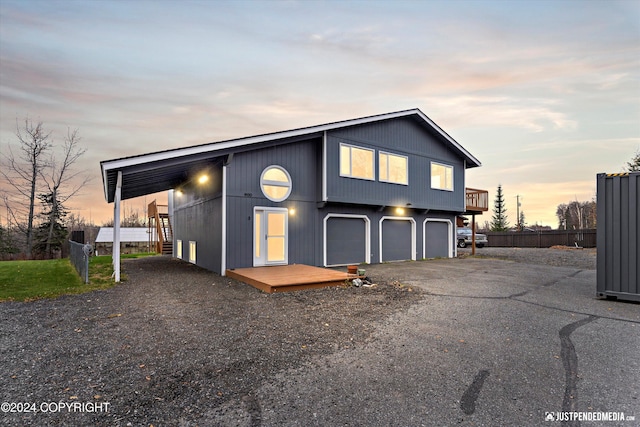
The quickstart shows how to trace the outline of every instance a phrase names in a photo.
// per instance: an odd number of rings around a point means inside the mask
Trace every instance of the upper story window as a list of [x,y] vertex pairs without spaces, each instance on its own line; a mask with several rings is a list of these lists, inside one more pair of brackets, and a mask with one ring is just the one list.
[[381,182],[385,182],[408,185],[408,157],[379,151],[379,179]]
[[282,201],[288,198],[292,189],[292,182],[289,173],[283,168],[279,166],[274,165],[266,167],[261,175],[260,182],[261,189],[264,195],[270,200],[276,202]]
[[451,191],[453,191],[453,166],[446,165],[434,162],[431,162],[431,188],[436,189]]
[[340,175],[346,177],[357,178],[371,180],[375,180],[374,150],[365,148],[348,145],[344,144],[340,144]]

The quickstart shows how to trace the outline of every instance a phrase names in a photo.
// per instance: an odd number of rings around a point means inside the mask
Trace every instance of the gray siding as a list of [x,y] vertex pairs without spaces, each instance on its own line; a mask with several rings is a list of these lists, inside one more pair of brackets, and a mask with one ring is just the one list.
[[222,170],[220,164],[210,165],[207,171],[210,180],[204,185],[200,185],[192,180],[177,188],[181,191],[173,191],[173,212],[172,223],[174,242],[176,248],[175,240],[182,240],[183,248],[182,258],[188,262],[189,246],[189,241],[196,241],[196,265],[219,273],[221,269],[222,203],[221,195],[222,189]]
[[[323,203],[322,184],[323,139],[318,137],[307,140],[277,144],[269,144],[235,153],[226,167],[226,242],[222,242],[222,160],[210,168],[211,182],[206,186],[198,186],[194,183],[182,186],[182,196],[174,195],[174,238],[183,240],[184,259],[188,257],[188,241],[197,241],[197,265],[221,273],[222,246],[226,245],[226,268],[240,268],[253,266],[253,216],[255,207],[276,207],[289,209],[288,228],[288,262],[321,266],[325,264],[324,218],[330,213],[366,215],[370,222],[368,235],[370,262],[380,262],[380,222],[383,217],[396,216],[394,207],[411,204],[404,215],[415,219],[415,247],[408,249],[407,235],[401,238],[402,242],[393,242],[394,232],[387,232],[386,251],[402,251],[399,259],[410,258],[412,250],[418,259],[424,257],[424,219],[429,218],[445,218],[455,222],[455,214],[464,210],[464,163],[436,136],[409,118],[341,129],[328,134],[326,148],[326,176],[328,200]],[[409,186],[379,182],[377,172],[375,182],[339,177],[339,142],[376,149],[376,172],[379,150],[407,156],[409,160]],[[278,165],[287,170],[292,180],[292,192],[285,202],[269,201],[260,190],[260,177],[263,170],[270,165]],[[430,161],[452,165],[454,169],[454,192],[430,189]],[[355,243],[328,257],[330,264],[350,263],[363,258],[362,247]],[[408,221],[390,221],[384,221],[393,228],[393,224],[410,225]]]
[[630,173],[622,176],[599,174],[597,179],[597,291],[599,296],[613,296],[623,299],[640,301],[640,173]]
[[[321,160],[322,145],[319,139],[274,146],[235,154],[227,169],[227,268],[238,268],[253,266],[253,210],[256,206],[294,209],[296,213],[290,213],[288,221],[289,241],[288,264],[299,263],[314,265],[316,249],[321,243],[321,238],[317,233],[315,225],[318,220],[316,205],[319,195],[320,188],[317,183],[321,181]],[[260,188],[260,177],[263,170],[270,165],[279,165],[288,171],[292,181],[292,192],[286,200],[281,202],[272,202],[264,196]]]
[[[412,208],[460,212],[465,210],[464,192],[464,161],[439,138],[409,118],[405,118],[346,128],[330,132],[327,136],[327,201],[386,206],[406,206],[410,204]],[[339,176],[339,152],[340,142],[375,150],[376,181],[371,181]],[[407,156],[409,173],[408,185],[379,182],[378,154],[380,150],[396,154]],[[430,179],[430,166],[432,161],[454,166],[454,191],[448,191],[432,189]]]
[[[391,217],[396,216],[395,209],[390,207],[380,210],[376,207],[358,206],[335,204],[330,204],[318,210],[317,235],[321,236],[317,247],[314,265],[320,266],[324,265],[323,260],[324,248],[322,239],[323,231],[323,219],[329,214],[345,214],[366,215],[370,222],[370,259],[372,263],[376,263],[380,262],[380,241],[379,228],[380,220],[384,217]],[[426,219],[440,219],[449,220],[452,224],[450,237],[451,239],[451,248],[454,252],[455,215],[446,213],[425,212],[408,208],[403,216],[413,218],[416,224],[416,228],[415,245],[414,249],[417,260],[425,257],[423,248],[424,238],[424,229],[423,224]],[[343,263],[333,258],[334,264],[342,264],[350,262],[347,258]],[[410,221],[396,221],[402,223],[410,224]],[[390,220],[385,220],[385,222],[390,222]]]

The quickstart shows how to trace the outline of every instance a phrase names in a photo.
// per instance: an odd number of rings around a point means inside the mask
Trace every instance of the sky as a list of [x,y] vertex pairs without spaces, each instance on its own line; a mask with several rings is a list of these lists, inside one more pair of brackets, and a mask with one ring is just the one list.
[[[526,223],[557,226],[556,209],[558,204],[595,199],[597,173],[620,172],[640,148],[640,1],[553,0],[521,1],[292,1],[112,1],[0,0],[0,148],[5,155],[9,145],[17,148],[16,122],[41,121],[59,145],[69,129],[77,129],[86,152],[78,167],[93,178],[67,205],[71,212],[99,224],[113,218],[113,205],[105,202],[99,161],[415,108],[419,108],[480,161],[483,167],[467,170],[466,186],[488,190],[492,208],[498,185],[502,185],[510,224],[516,224],[516,195],[520,200]],[[141,210],[154,198],[166,203],[166,193],[126,201],[124,211]],[[490,211],[477,219],[482,223],[491,219]]]

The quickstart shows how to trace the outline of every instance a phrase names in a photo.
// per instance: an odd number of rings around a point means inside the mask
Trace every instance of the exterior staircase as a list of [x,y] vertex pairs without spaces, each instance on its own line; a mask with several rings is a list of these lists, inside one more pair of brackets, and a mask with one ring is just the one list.
[[148,220],[150,231],[153,238],[153,246],[156,253],[160,253],[164,255],[172,255],[173,251],[173,234],[167,205],[158,205],[155,200],[148,204]]

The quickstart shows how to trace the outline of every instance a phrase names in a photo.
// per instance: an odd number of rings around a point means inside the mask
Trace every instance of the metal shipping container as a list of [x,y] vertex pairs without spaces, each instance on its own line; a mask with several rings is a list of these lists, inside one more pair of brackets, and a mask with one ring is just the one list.
[[603,174],[597,174],[597,296],[602,297],[615,297],[626,300],[640,301],[640,172],[629,172],[631,173]]

